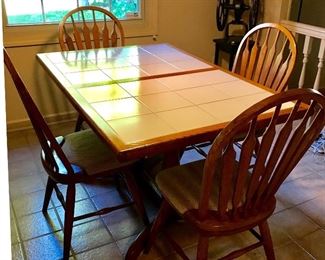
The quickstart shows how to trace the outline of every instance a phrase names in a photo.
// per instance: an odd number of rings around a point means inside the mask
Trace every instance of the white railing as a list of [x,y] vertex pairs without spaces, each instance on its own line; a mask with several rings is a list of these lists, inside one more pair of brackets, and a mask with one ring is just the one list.
[[292,32],[296,39],[298,38],[298,35],[304,37],[303,53],[302,68],[300,75],[298,85],[301,89],[305,84],[306,69],[310,54],[313,46],[316,46],[315,42],[320,41],[318,53],[317,73],[313,84],[313,88],[317,90],[320,88],[320,81],[323,65],[324,60],[325,44],[325,28],[316,26],[309,25],[297,22],[284,20],[280,23]]

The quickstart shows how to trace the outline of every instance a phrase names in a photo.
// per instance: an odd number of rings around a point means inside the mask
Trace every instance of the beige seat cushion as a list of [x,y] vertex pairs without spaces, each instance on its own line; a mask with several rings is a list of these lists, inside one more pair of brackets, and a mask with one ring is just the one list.
[[[164,196],[175,209],[181,214],[185,213],[189,209],[198,208],[199,199],[200,197],[201,185],[203,173],[203,169],[205,160],[199,160],[201,161],[192,162],[184,165],[178,166],[164,170],[159,173],[156,178],[156,182],[160,190]],[[212,193],[210,204],[210,209],[217,209],[217,203],[218,185],[216,184]]]
[[102,141],[101,141],[91,129],[81,131],[72,133],[66,136],[65,137],[65,141],[62,148],[65,154],[70,162],[79,166],[85,170],[86,174],[91,175],[99,174],[103,172],[111,171],[118,168],[128,165],[131,162],[125,163],[120,163],[117,159],[113,151]]

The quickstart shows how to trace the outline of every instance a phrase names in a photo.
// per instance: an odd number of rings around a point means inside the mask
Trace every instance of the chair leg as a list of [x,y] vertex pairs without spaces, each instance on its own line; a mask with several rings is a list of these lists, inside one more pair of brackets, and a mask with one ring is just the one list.
[[209,237],[201,235],[200,234],[199,238],[197,250],[197,260],[204,260],[208,259],[208,253],[209,241]]
[[82,128],[82,124],[84,120],[79,114],[78,116],[75,128],[75,132],[77,132],[81,130]]
[[262,239],[264,250],[268,260],[274,260],[275,258],[273,246],[272,240],[270,232],[267,221],[265,221],[260,224],[259,223],[259,227]]
[[137,210],[142,218],[145,225],[149,225],[149,220],[147,215],[146,210],[144,206],[144,202],[137,184],[135,180],[132,172],[131,172],[124,174],[125,180],[128,188],[131,194],[137,209]]
[[65,214],[64,227],[64,246],[63,259],[68,259],[70,251],[72,234],[73,222],[74,215],[75,201],[75,186],[74,184],[72,185],[68,185],[67,189],[66,202]]
[[55,183],[49,176],[48,178],[46,188],[43,204],[42,212],[45,214],[47,211],[51,196],[54,188]]
[[163,198],[160,208],[156,217],[151,228],[148,240],[147,241],[144,251],[144,253],[148,253],[157,237],[157,236],[159,232],[163,226],[167,221],[174,211],[173,209],[168,202],[164,199]]

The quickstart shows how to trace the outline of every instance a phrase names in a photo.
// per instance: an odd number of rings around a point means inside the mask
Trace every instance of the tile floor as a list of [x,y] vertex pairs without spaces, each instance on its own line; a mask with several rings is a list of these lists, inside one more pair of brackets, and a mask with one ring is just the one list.
[[[13,259],[60,259],[62,252],[62,237],[63,209],[53,195],[47,217],[41,211],[46,180],[46,175],[39,161],[39,145],[31,129],[17,132],[8,133],[10,198],[11,206],[12,253]],[[269,221],[277,259],[325,259],[325,156],[308,152],[294,171],[283,184],[277,196],[278,200],[276,211]],[[122,259],[129,246],[143,226],[133,209],[129,208],[120,210],[107,215],[77,222],[73,230],[72,251],[71,259]],[[79,185],[77,192],[77,213],[111,203],[120,198],[108,182],[107,185]],[[254,239],[248,232],[236,236],[219,238],[211,240],[209,254],[211,259],[216,259],[231,249],[250,242]],[[171,224],[169,231],[179,242],[191,259],[195,259],[195,249],[196,237],[192,229],[182,222]],[[161,238],[147,256],[143,255],[139,259],[179,259]],[[259,248],[241,257],[241,259],[265,259],[263,250]],[[57,135],[73,131],[72,123],[54,126],[53,130]],[[151,219],[154,217],[157,207],[147,196],[146,205]],[[188,154],[183,157],[183,163],[190,159],[192,155]]]

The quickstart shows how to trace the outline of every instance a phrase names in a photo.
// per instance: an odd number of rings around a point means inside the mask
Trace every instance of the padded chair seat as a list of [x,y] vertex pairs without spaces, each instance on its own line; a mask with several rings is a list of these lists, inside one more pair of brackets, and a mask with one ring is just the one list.
[[[156,177],[156,182],[159,189],[163,195],[168,201],[179,213],[184,214],[188,209],[198,208],[199,198],[200,200],[201,185],[203,173],[203,169],[205,160],[201,160],[166,169],[160,172]],[[213,196],[212,194],[211,198],[217,198],[218,190],[218,185],[214,185]],[[210,201],[211,209],[217,209],[217,199]]]
[[114,171],[115,169],[119,169],[124,166],[130,165],[132,162],[121,163],[117,159],[113,151],[99,139],[95,133],[90,129],[80,131],[69,134],[64,137],[64,143],[62,148],[69,161],[73,164],[75,164],[84,169],[87,175],[93,175],[109,171]]
[[[203,171],[205,159],[166,169],[157,174],[156,181],[157,185],[162,194],[179,213],[183,214],[190,209],[197,209],[199,202],[202,183]],[[215,185],[213,187],[212,193],[210,197],[209,208],[212,210],[217,210],[218,206],[218,201],[219,185],[218,185],[220,174],[217,168],[214,180]],[[250,172],[248,172],[244,189],[246,190],[251,176]],[[232,203],[230,200],[228,204],[228,209],[232,210]],[[245,197],[241,198],[244,202]],[[228,188],[233,189],[233,186]],[[235,166],[238,166],[237,162]]]

